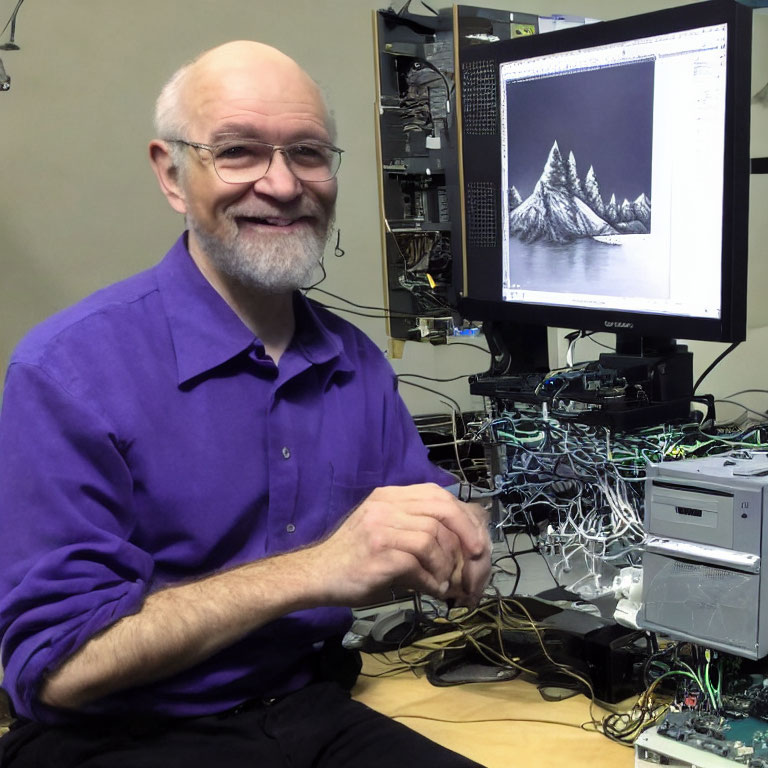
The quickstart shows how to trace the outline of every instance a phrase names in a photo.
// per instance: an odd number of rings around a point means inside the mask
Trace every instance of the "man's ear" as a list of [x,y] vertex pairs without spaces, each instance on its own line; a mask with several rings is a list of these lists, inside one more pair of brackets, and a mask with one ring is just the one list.
[[173,161],[166,142],[155,139],[150,142],[149,149],[150,163],[162,190],[172,208],[176,211],[183,214],[187,213],[186,197],[179,180],[179,170]]

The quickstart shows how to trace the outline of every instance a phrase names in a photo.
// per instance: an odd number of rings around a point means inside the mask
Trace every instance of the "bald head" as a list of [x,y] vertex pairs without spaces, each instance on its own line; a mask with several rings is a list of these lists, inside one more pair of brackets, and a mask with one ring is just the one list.
[[292,59],[272,46],[252,41],[233,41],[208,50],[177,71],[164,86],[156,103],[155,126],[159,138],[182,137],[199,141],[209,140],[200,136],[192,136],[189,132],[202,125],[221,102],[226,102],[230,112],[255,110],[268,116],[288,111],[292,114],[319,115],[331,140],[335,140],[333,122],[321,91],[313,79]]
[[253,41],[233,41],[208,50],[196,58],[189,67],[187,85],[202,83],[209,79],[220,84],[228,77],[242,75],[249,77],[259,71],[265,93],[275,90],[277,81],[287,81],[294,80],[305,87],[316,88],[315,83],[296,61],[272,46]]

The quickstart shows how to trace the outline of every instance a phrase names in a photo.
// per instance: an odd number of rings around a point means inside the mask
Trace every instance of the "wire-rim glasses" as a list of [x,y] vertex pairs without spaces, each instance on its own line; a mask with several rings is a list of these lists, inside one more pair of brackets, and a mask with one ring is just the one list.
[[341,155],[343,150],[330,144],[318,141],[308,140],[285,145],[276,145],[252,139],[233,139],[210,145],[177,138],[166,140],[210,152],[215,171],[221,180],[230,184],[252,183],[262,178],[268,173],[275,151],[281,152],[287,165],[296,178],[302,181],[317,182],[327,181],[335,177],[341,164]]

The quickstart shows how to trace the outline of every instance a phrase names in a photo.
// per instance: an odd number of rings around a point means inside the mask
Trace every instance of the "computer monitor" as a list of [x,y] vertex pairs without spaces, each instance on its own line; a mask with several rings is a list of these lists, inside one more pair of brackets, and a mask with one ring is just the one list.
[[711,1],[539,35],[467,48],[459,51],[462,181],[465,244],[460,311],[465,317],[497,323],[616,332],[622,349],[643,349],[643,340],[656,350],[672,339],[739,341],[745,339],[748,213],[751,10],[731,0]]

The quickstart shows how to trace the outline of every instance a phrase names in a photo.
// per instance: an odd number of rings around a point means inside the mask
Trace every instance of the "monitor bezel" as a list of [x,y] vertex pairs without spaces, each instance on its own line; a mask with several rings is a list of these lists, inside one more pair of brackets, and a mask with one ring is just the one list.
[[[721,264],[721,315],[720,319],[502,301],[484,298],[478,298],[478,286],[495,279],[500,289],[502,249],[501,194],[497,195],[495,220],[497,246],[478,247],[467,240],[466,185],[491,181],[501,191],[501,148],[499,115],[495,136],[470,136],[462,129],[460,147],[464,247],[459,312],[467,319],[619,333],[623,336],[664,337],[691,340],[730,342],[742,341],[746,336],[747,260],[749,180],[750,168],[749,146],[751,47],[751,10],[733,0],[710,0],[699,3],[517,39],[466,48],[459,50],[459,72],[467,62],[494,62],[497,97],[499,93],[499,66],[505,62],[721,24],[727,24],[727,52],[725,122],[723,166],[723,218]],[[458,98],[461,105],[462,93],[460,77]]]

